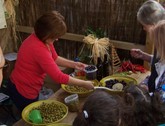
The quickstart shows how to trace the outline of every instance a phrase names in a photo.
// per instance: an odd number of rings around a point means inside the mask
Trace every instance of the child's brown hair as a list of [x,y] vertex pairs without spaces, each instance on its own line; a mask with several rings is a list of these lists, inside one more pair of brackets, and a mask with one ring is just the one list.
[[113,96],[103,91],[97,91],[95,92],[89,96],[83,107],[82,111],[75,119],[73,123],[73,126],[118,126],[120,123],[120,106],[119,97]]
[[124,101],[126,104],[128,106],[132,108],[132,113],[127,115],[123,117],[124,122],[128,122],[128,124],[126,125],[130,126],[134,125],[135,126],[155,126],[159,124],[160,123],[165,121],[164,114],[163,114],[165,111],[163,110],[165,110],[161,100],[159,94],[156,93],[152,96],[150,96],[148,91],[141,87],[137,85],[132,85],[126,88],[125,87],[124,94]]

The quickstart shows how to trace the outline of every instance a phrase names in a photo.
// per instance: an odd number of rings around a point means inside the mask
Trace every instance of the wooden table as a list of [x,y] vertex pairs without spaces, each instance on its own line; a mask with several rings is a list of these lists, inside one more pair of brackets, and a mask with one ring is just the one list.
[[[57,100],[63,102],[65,97],[69,95],[69,94],[64,91],[63,89],[60,89],[52,95],[49,99]],[[139,83],[145,79],[146,77],[146,76],[150,75],[150,73],[148,70],[147,72],[142,74],[143,73],[139,73],[128,75],[131,77],[135,78],[137,81]],[[71,124],[71,126],[74,120],[77,115],[77,113],[75,112],[69,112],[67,116],[64,120],[61,121],[61,123],[64,123]],[[31,126],[25,122],[21,119],[20,120],[16,122],[13,126]],[[86,98],[80,98],[80,109],[83,104]]]

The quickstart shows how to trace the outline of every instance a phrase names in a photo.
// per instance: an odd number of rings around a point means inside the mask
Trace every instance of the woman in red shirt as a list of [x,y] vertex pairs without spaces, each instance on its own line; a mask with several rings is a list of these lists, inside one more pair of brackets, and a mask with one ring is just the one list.
[[35,24],[34,29],[34,33],[33,33],[26,39],[25,39],[20,48],[18,52],[17,59],[14,69],[11,74],[10,79],[8,85],[8,87],[11,98],[17,107],[18,109],[22,111],[24,107],[33,102],[38,100],[39,91],[41,90],[44,80],[46,74],[48,74],[55,82],[68,84],[69,85],[75,85],[84,87],[88,89],[94,89],[93,82],[89,81],[86,81],[74,78],[68,75],[63,73],[59,68],[58,65],[60,66],[74,68],[79,70],[83,70],[85,66],[86,65],[80,62],[75,62],[61,57],[57,55],[57,54],[54,47],[53,42],[57,40],[58,38],[66,33],[66,24],[65,24],[63,16],[59,13],[55,11],[53,11],[45,14],[38,19]]

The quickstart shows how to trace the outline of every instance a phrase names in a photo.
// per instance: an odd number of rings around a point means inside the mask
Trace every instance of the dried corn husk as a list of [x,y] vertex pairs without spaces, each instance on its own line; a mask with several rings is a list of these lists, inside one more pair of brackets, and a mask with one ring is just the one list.
[[[16,51],[18,49],[17,44],[16,26],[16,19],[15,6],[18,5],[19,1],[20,0],[5,0],[4,2],[5,16],[7,23],[7,28],[5,29],[1,29],[1,33],[0,36],[2,36],[0,44],[2,48],[3,51],[7,50],[7,48],[11,48],[6,45],[11,45],[14,50]],[[7,44],[10,42],[12,42],[11,44]]]
[[84,37],[83,41],[87,44],[92,45],[91,47],[92,53],[92,57],[95,65],[96,63],[97,65],[97,58],[100,57],[101,57],[102,61],[104,58],[104,54],[107,54],[109,57],[108,49],[109,51],[110,41],[108,38],[101,38],[99,39],[94,36],[95,35],[89,34],[88,36]]

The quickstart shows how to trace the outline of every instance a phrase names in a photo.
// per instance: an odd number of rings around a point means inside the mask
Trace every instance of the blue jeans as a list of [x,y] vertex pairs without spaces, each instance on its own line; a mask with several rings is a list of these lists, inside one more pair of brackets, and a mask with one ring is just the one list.
[[38,97],[34,99],[28,99],[24,97],[17,91],[16,86],[12,83],[10,79],[9,79],[7,83],[7,88],[9,95],[11,99],[18,109],[18,111],[19,109],[21,113],[23,109],[28,105],[36,101],[38,101]]

